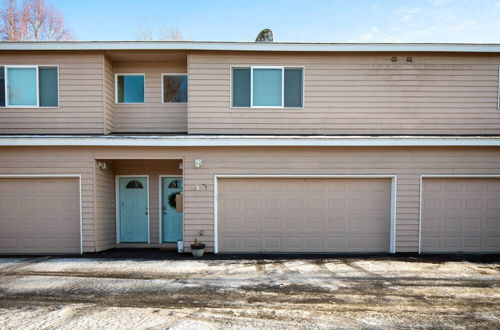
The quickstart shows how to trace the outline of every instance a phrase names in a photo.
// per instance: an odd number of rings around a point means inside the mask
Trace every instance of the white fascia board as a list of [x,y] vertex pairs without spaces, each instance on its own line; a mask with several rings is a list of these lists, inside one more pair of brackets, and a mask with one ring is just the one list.
[[99,146],[176,147],[214,147],[237,146],[269,147],[276,146],[308,146],[312,147],[331,146],[500,146],[500,137],[409,137],[405,136],[395,137],[352,137],[316,136],[201,136],[159,136],[149,137],[131,136],[127,137],[117,136],[89,136],[85,137],[79,136],[1,136],[0,141],[0,146]]
[[189,42],[183,41],[175,42],[123,41],[84,41],[80,42],[0,42],[0,50],[209,50],[232,51],[287,51],[334,52],[481,52],[491,53],[500,52],[500,44],[483,44],[431,43],[312,43],[282,43],[278,42],[270,43],[242,42]]

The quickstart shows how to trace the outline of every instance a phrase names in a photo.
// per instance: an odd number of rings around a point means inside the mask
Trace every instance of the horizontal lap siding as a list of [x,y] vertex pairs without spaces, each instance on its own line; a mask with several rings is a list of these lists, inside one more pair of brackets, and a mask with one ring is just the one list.
[[116,238],[116,225],[115,190],[115,178],[112,171],[114,167],[114,162],[110,161],[106,161],[108,168],[112,170],[100,170],[96,160],[94,164],[95,179],[94,186],[95,187],[94,194],[95,207],[94,220],[95,248],[96,251],[100,251],[112,248],[115,246]]
[[34,52],[26,53],[0,52],[0,65],[59,65],[59,108],[0,108],[0,134],[103,134],[103,55],[95,52],[76,53],[62,52]]
[[[500,134],[500,113],[497,109],[499,55],[380,54],[327,54],[239,53],[189,52],[188,67],[190,80],[189,133],[194,134],[441,134]],[[230,69],[230,65],[262,65],[305,66],[305,109],[230,109]],[[390,60],[393,55],[398,55],[398,62],[392,64]],[[414,62],[406,63],[406,56],[412,56]]]
[[34,175],[49,174],[53,175],[70,174],[77,174],[81,175],[81,186],[83,234],[83,252],[94,252],[94,239],[95,235],[94,226],[94,179],[93,162],[88,152],[83,152],[77,148],[28,148],[20,147],[18,148],[0,148],[0,175],[24,175],[29,174]]
[[103,113],[104,119],[104,133],[106,134],[113,133],[114,129],[114,80],[113,65],[110,59],[106,55],[104,58],[104,78],[103,82],[104,86],[104,109]]
[[114,104],[115,114],[114,126],[117,133],[178,133],[187,132],[187,105],[176,103],[162,103],[161,78],[162,73],[186,73],[187,70],[185,62],[150,62],[146,63],[126,62],[116,62],[114,65],[114,73],[141,73],[145,74],[145,104]]
[[[220,148],[131,148],[127,147],[117,148],[57,148],[0,148],[0,174],[82,174],[82,189],[84,236],[84,251],[89,252],[94,250],[94,188],[93,180],[94,172],[94,159],[162,159],[184,159],[185,197],[185,246],[197,238],[201,230],[205,231],[201,240],[207,243],[208,249],[213,249],[213,213],[214,175],[240,174],[285,174],[308,175],[312,174],[333,175],[368,175],[373,174],[398,176],[397,195],[397,252],[416,252],[418,248],[419,186],[420,174],[461,174],[466,175],[489,174],[500,174],[500,148],[489,148],[403,147],[326,147],[304,148],[289,147],[283,148],[232,147]],[[199,158],[203,160],[202,168],[194,168],[194,160]],[[109,217],[101,221],[96,219],[96,227],[111,221]],[[108,177],[107,197],[109,202],[110,189]],[[97,229],[97,236],[106,234]],[[202,189],[196,190],[197,183]],[[203,190],[203,185],[207,185],[207,190]],[[99,247],[108,246],[103,243]]]

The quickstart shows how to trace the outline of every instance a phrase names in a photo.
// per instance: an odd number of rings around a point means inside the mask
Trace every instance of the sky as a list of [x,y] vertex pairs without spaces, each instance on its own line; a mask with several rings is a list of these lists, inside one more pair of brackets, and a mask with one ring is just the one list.
[[137,40],[141,30],[150,29],[159,37],[161,31],[176,29],[181,30],[184,40],[203,41],[253,41],[262,29],[269,28],[273,31],[275,41],[288,42],[455,42],[500,43],[500,0],[316,0],[231,0],[141,0],[45,0],[62,11],[77,40]]

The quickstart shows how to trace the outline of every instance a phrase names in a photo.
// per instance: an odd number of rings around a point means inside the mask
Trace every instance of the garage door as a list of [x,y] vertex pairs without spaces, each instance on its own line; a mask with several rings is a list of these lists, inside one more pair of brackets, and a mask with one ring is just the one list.
[[500,252],[500,179],[450,179],[423,179],[422,233],[421,252]]
[[334,252],[388,252],[390,243],[390,217],[391,181],[386,179],[264,179],[220,179],[218,186],[218,224],[219,252]]
[[47,253],[80,253],[80,221],[79,198],[79,187],[78,180],[73,178],[21,179],[8,179],[0,178],[0,253],[10,253],[27,254],[36,253],[40,254]]

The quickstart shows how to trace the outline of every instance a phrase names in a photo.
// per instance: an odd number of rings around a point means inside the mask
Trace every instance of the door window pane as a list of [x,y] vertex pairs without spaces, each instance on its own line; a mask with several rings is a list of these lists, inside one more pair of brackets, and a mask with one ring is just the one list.
[[238,68],[233,69],[232,84],[232,97],[233,107],[250,107],[250,94],[251,96],[250,84],[251,76],[249,68],[242,69]]
[[117,75],[117,103],[144,103],[144,76],[140,75]]
[[303,107],[303,79],[302,75],[304,70],[300,69],[291,68],[289,69],[285,69],[284,76],[284,84],[285,96],[284,94],[285,107]]
[[253,69],[253,106],[282,106],[282,69]]
[[58,85],[57,68],[53,67],[39,67],[39,88],[40,106],[51,107],[58,107]]
[[13,106],[38,106],[37,97],[37,73],[35,68],[7,68],[8,89],[8,105]]
[[188,93],[188,77],[185,75],[163,75],[163,98],[164,102],[168,102],[187,103]]

